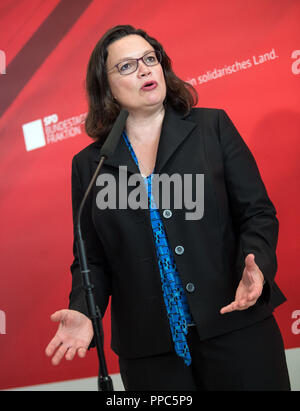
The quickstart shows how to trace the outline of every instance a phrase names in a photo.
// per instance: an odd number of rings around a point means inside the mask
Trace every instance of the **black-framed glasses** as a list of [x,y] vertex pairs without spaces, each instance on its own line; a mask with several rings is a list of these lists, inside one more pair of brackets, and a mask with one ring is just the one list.
[[142,60],[145,65],[150,66],[154,66],[160,63],[162,59],[162,55],[160,51],[152,51],[148,52],[143,56],[137,59],[129,59],[121,62],[112,67],[108,72],[109,73],[110,72],[116,67],[121,75],[127,75],[131,74],[137,70],[139,61]]

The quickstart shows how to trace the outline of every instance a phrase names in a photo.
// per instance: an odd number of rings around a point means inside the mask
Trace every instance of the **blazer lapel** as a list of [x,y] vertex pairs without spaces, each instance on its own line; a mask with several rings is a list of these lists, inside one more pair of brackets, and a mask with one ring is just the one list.
[[[104,164],[107,165],[118,168],[121,166],[127,166],[127,171],[131,173],[139,173],[138,167],[137,167],[122,136],[121,135],[118,144],[113,155],[105,160]],[[101,144],[97,145],[97,149],[94,154],[94,161],[99,163],[100,159],[100,145]]]
[[158,174],[162,172],[165,165],[177,149],[183,142],[188,136],[191,132],[197,125],[191,121],[185,120],[185,116],[180,115],[169,107],[166,111],[165,116],[163,122],[162,130],[159,143],[154,173]]
[[[171,108],[167,108],[163,122],[161,135],[158,147],[156,162],[154,172],[158,174],[162,172],[164,166],[179,146],[187,138],[190,133],[196,126],[196,124],[187,120],[181,115],[176,112]],[[110,158],[106,159],[104,164],[114,167],[119,168],[119,166],[127,166],[127,171],[131,173],[139,173],[138,168],[134,161],[122,136],[121,137],[114,153]],[[100,161],[99,153],[100,155],[100,144],[96,144],[95,147],[93,158],[96,163]]]

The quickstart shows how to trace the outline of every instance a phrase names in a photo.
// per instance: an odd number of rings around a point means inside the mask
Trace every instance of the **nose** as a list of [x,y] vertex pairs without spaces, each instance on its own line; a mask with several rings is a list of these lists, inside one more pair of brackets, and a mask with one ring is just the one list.
[[143,76],[141,77],[149,75],[151,72],[151,71],[150,67],[145,64],[141,59],[139,62],[138,60],[138,75]]

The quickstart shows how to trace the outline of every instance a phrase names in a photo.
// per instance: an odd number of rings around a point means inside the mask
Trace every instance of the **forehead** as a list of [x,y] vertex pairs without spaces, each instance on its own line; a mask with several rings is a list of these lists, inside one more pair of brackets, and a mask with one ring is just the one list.
[[114,63],[128,57],[136,58],[141,57],[142,53],[146,51],[154,50],[152,46],[142,37],[138,35],[129,35],[114,42],[108,46],[107,50],[108,52],[107,63]]

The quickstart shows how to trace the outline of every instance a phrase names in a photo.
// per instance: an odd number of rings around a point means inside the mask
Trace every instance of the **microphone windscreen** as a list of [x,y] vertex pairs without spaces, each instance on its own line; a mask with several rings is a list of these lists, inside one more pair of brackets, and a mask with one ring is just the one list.
[[118,143],[120,137],[123,131],[126,121],[127,118],[129,114],[127,110],[122,109],[119,114],[111,130],[102,147],[100,152],[100,156],[104,156],[108,159],[114,152]]

